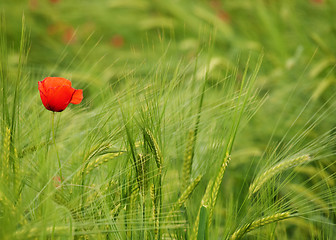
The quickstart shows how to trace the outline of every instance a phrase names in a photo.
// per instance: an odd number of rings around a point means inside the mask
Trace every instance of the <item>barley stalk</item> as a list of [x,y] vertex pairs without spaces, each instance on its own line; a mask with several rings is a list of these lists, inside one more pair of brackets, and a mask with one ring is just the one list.
[[213,188],[213,182],[214,181],[210,180],[207,186],[207,187],[206,191],[202,199],[200,208],[199,209],[197,216],[195,220],[195,221],[192,233],[191,232],[190,238],[191,240],[195,240],[197,239],[197,235],[199,226],[200,216],[201,207],[204,206],[208,206],[211,201],[211,191]]
[[265,225],[283,220],[294,216],[289,212],[284,212],[282,213],[277,213],[273,215],[266,217],[262,218],[252,222],[253,223],[246,224],[242,227],[237,230],[231,235],[230,240],[236,240],[241,238],[247,233],[253,230],[261,227]]
[[307,155],[303,155],[292,159],[282,161],[267,170],[262,174],[258,177],[256,179],[250,186],[249,189],[249,197],[250,197],[260,189],[265,182],[266,182],[274,176],[284,171],[299,165],[301,165],[310,161],[312,159]]
[[154,224],[154,233],[155,239],[158,239],[158,231],[159,225],[157,205],[157,198],[156,193],[155,186],[153,183],[150,188],[150,196],[152,201],[153,209],[152,216]]
[[[183,176],[183,180],[182,187],[183,190],[186,189],[190,182],[192,166],[194,154],[196,141],[198,133],[202,108],[203,104],[207,80],[206,82],[208,72],[206,72],[205,80],[203,85],[199,103],[198,107],[198,111],[195,125],[194,130],[190,130],[188,136],[188,141],[184,158],[183,173],[182,171]],[[196,71],[197,62],[195,65],[195,69]]]
[[[138,187],[139,187],[141,196],[140,197],[140,203],[142,210],[142,220],[143,218],[142,225],[142,229],[146,229],[145,227],[145,223],[144,219],[146,218],[146,213],[145,195],[148,183],[146,172],[147,172],[147,166],[148,160],[147,162],[146,157],[141,154],[138,154],[136,163],[135,167],[136,167]],[[145,239],[145,235],[144,234],[140,237],[144,239]]]

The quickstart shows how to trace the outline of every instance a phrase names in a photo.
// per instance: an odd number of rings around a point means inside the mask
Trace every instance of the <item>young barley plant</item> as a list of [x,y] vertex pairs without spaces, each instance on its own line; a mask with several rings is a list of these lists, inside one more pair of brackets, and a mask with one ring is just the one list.
[[[0,139],[0,239],[332,239],[335,234],[335,132],[334,58],[332,17],[336,9],[332,1],[239,1],[232,3],[221,1],[124,1],[120,0],[79,3],[70,1],[1,1],[0,6],[6,16],[1,12],[0,49],[1,134]],[[71,80],[75,87],[83,90],[83,101],[78,105],[68,106],[63,112],[52,115],[44,108],[39,95],[37,83],[47,77],[61,77]],[[24,8],[23,28],[19,20]]]

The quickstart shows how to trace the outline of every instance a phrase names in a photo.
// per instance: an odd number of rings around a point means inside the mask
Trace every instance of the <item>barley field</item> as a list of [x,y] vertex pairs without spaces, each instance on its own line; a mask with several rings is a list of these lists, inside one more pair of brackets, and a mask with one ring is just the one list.
[[208,240],[265,239],[336,239],[336,25],[336,0],[330,0],[95,0],[0,0],[0,235],[0,239],[146,239],[165,240],[172,239]]

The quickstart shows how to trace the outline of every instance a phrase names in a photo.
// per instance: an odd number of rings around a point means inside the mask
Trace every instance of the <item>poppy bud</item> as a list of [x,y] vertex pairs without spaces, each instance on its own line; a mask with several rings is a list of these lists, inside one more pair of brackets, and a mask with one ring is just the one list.
[[38,82],[38,87],[40,95],[42,102],[46,109],[55,112],[60,112],[64,110],[70,103],[74,104],[78,104],[82,101],[83,97],[83,90],[79,89],[77,90],[71,87],[71,81],[64,78],[56,77],[48,77],[41,81]]

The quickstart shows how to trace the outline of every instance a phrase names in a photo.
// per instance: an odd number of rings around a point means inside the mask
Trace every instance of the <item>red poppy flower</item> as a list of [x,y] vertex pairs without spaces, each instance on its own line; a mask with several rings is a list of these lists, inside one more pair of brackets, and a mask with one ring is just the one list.
[[48,77],[41,81],[38,82],[38,87],[40,95],[42,102],[46,109],[55,112],[60,112],[64,110],[70,103],[74,104],[78,104],[82,101],[83,97],[83,90],[79,89],[77,90],[71,87],[71,82],[65,78],[55,77]]
[[119,35],[114,35],[111,39],[111,45],[116,48],[121,48],[124,44],[124,40],[123,36]]
[[62,183],[63,180],[64,182],[64,179],[59,176],[55,176],[54,178],[53,176],[54,186],[57,188],[59,188]]
[[76,33],[73,27],[72,28],[71,26],[66,28],[63,34],[63,37],[62,38],[64,43],[67,44],[72,44],[76,43],[77,39],[76,37]]

